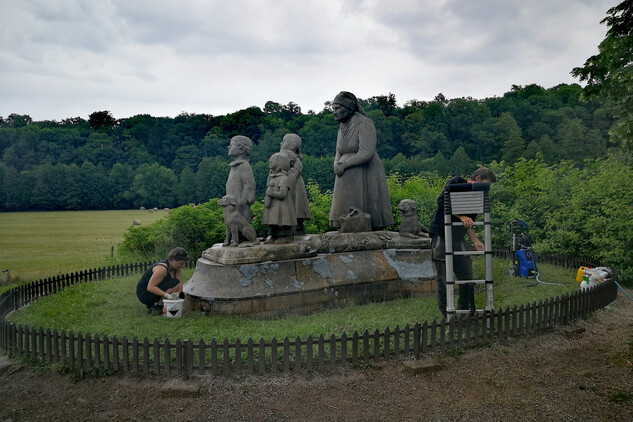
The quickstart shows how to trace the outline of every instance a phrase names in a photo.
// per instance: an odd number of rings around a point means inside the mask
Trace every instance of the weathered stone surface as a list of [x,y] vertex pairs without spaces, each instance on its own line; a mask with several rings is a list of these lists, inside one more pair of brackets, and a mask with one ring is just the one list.
[[318,253],[335,253],[389,249],[426,249],[430,248],[431,239],[422,237],[414,238],[403,236],[396,232],[386,231],[377,231],[373,232],[353,233],[328,232],[321,235],[310,235],[307,240]]
[[4,355],[0,355],[0,376],[10,372],[11,368],[12,368],[13,364],[8,357]]
[[[206,251],[198,261],[194,274],[183,289],[187,296],[184,310],[238,314],[255,314],[259,316],[271,316],[294,311],[305,313],[325,307],[341,305],[349,302],[360,303],[370,300],[386,300],[404,296],[418,295],[433,292],[435,275],[427,239],[401,238],[396,232],[338,234],[303,237],[300,242],[284,245],[259,245],[249,248],[222,248],[218,244]],[[329,252],[343,249],[362,249],[342,252]],[[317,248],[328,251],[324,253],[317,253]],[[262,262],[267,257],[277,258]],[[388,245],[394,246],[390,248],[380,248]]]
[[305,241],[306,236],[300,236],[296,242],[285,244],[259,244],[247,246],[243,243],[238,248],[229,248],[225,247],[221,244],[216,244],[203,252],[202,258],[221,264],[232,265],[238,264],[259,263],[269,261],[276,261],[302,258],[316,256],[317,252],[310,243]]

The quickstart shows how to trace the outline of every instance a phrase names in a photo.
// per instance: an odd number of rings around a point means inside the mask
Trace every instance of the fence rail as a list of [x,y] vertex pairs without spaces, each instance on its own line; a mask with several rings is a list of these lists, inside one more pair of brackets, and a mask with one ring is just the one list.
[[[457,318],[447,322],[426,322],[377,330],[307,338],[259,339],[212,340],[208,343],[203,340],[182,339],[170,340],[102,336],[23,326],[6,321],[6,315],[40,297],[55,293],[74,284],[130,275],[144,270],[151,262],[95,269],[39,280],[4,292],[0,297],[0,349],[11,356],[57,363],[88,370],[95,369],[118,372],[168,376],[177,375],[186,379],[195,373],[213,375],[283,373],[294,371],[310,372],[340,366],[354,366],[372,363],[384,359],[417,358],[428,352],[478,346],[515,337],[540,333],[571,322],[611,303],[617,297],[617,286],[611,280],[593,288],[546,300],[498,310],[465,318]],[[576,260],[566,258],[552,263],[575,266]],[[586,261],[578,261],[580,265],[587,265]]]

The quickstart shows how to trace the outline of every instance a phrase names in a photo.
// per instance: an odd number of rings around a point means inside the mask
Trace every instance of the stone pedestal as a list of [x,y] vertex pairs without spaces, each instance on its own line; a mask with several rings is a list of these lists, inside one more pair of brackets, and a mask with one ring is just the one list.
[[216,245],[204,252],[202,257],[198,260],[194,274],[184,287],[186,295],[186,310],[212,313],[251,314],[260,317],[276,316],[290,312],[306,313],[328,307],[377,300],[384,300],[435,292],[435,272],[431,261],[430,240],[426,238],[405,238],[394,232],[379,232],[340,234],[336,232],[323,235],[310,235],[297,238],[293,243],[282,245],[261,245],[245,248],[229,248]]

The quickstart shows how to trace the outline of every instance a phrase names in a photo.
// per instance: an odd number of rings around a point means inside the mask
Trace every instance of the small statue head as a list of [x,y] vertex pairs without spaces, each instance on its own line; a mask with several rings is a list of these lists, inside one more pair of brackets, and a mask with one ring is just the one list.
[[231,138],[230,143],[228,149],[228,155],[231,157],[237,157],[241,156],[246,158],[250,157],[251,152],[252,148],[252,141],[247,137],[242,135],[238,135]]
[[410,199],[402,199],[398,205],[398,210],[400,210],[403,215],[415,215],[416,213],[417,208],[417,204],[414,200]]
[[269,167],[272,173],[276,173],[280,171],[288,171],[290,168],[290,159],[287,154],[279,152],[270,156],[269,163]]
[[301,155],[302,144],[302,140],[300,136],[293,133],[289,133],[284,136],[282,141],[280,145],[280,150],[289,150],[293,152],[300,157]]

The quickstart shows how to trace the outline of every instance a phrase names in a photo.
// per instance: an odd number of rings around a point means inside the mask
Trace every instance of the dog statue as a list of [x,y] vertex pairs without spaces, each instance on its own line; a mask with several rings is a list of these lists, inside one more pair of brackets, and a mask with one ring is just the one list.
[[223,212],[226,229],[226,238],[222,246],[228,246],[235,247],[239,245],[240,239],[240,235],[246,240],[252,242],[257,241],[256,231],[247,219],[240,213],[236,196],[226,195],[216,202],[223,208]]
[[400,236],[413,238],[422,237],[429,237],[428,229],[417,220],[417,203],[411,199],[402,199],[398,205],[398,209],[401,213],[401,221],[399,231]]

